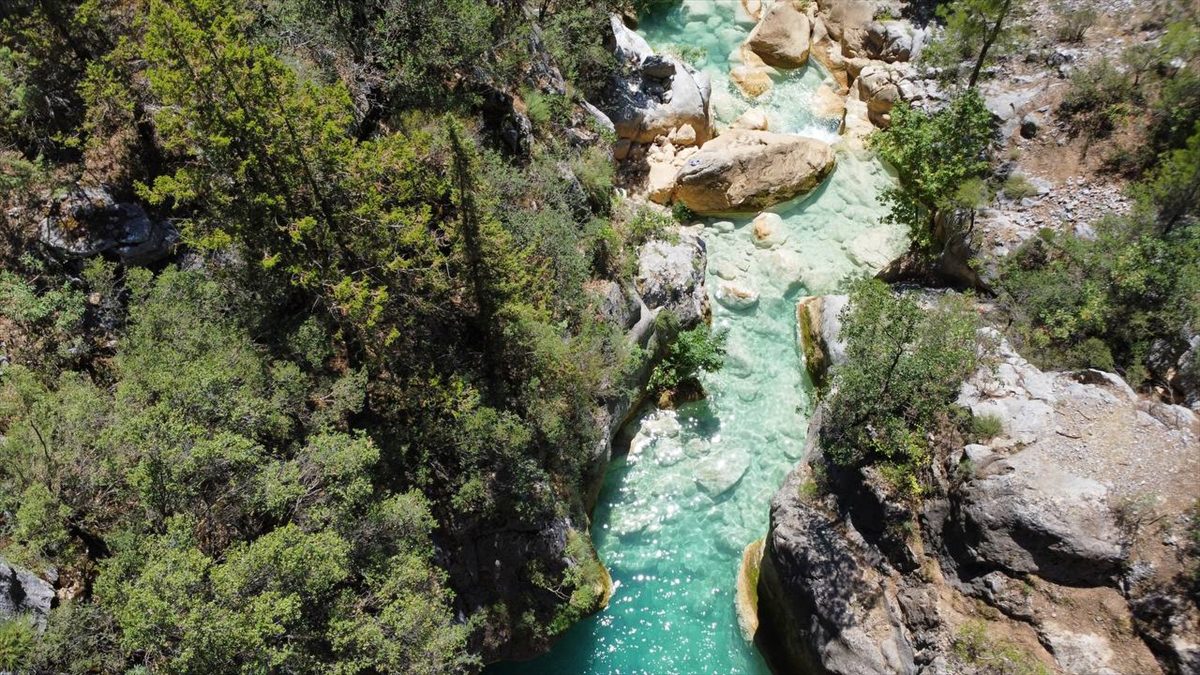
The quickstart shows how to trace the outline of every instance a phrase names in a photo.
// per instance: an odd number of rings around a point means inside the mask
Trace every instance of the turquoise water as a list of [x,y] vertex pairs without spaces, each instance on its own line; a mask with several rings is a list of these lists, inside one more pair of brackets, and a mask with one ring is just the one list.
[[[878,268],[907,245],[896,229],[880,225],[879,192],[892,180],[880,164],[860,150],[838,144],[838,167],[823,186],[803,200],[778,206],[785,241],[771,249],[756,247],[748,219],[707,221],[697,226],[709,251],[708,282],[715,328],[728,331],[727,367],[703,379],[709,398],[673,411],[652,410],[641,417],[628,454],[611,462],[591,529],[600,556],[612,574],[615,588],[609,608],[573,627],[549,654],[531,662],[496,666],[488,672],[532,674],[553,673],[769,673],[760,655],[741,636],[734,608],[735,579],[743,548],[766,532],[770,497],[801,455],[813,391],[795,346],[794,303],[799,295],[835,292],[847,276]],[[657,50],[688,52],[679,45],[701,47],[707,56],[698,64],[713,77],[715,117],[726,124],[751,105],[728,84],[729,58],[754,24],[742,15],[740,1],[689,0],[665,15],[643,22],[642,32]],[[778,77],[774,89],[754,103],[768,113],[772,130],[837,140],[835,123],[812,114],[812,99],[827,77],[816,65]],[[733,312],[717,302],[714,295],[723,283],[735,283],[760,294],[756,308]]]

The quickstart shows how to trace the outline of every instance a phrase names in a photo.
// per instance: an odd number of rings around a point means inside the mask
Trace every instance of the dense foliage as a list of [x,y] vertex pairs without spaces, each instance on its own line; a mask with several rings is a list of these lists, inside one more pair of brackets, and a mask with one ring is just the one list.
[[652,391],[665,392],[682,388],[700,390],[698,376],[703,372],[713,372],[720,369],[724,365],[726,333],[720,331],[714,332],[709,326],[702,324],[691,329],[680,332],[667,350],[666,355],[656,366],[651,375],[648,387]]
[[[1121,372],[1133,386],[1153,385],[1172,397],[1178,384],[1176,368],[1200,324],[1200,162],[1200,31],[1195,26],[1195,10],[1179,6],[1161,18],[1166,28],[1160,40],[1127,48],[1118,64],[1104,59],[1076,73],[1058,114],[1088,144],[1121,128],[1130,133],[1107,152],[1106,163],[1136,179],[1129,191],[1135,203],[1131,213],[1112,216],[1097,224],[1094,237],[1047,230],[1009,257],[1000,271],[1000,290],[1020,348],[1043,367],[1068,368],[1093,367]],[[1182,373],[1185,379],[1197,380],[1199,373]],[[1200,359],[1191,359],[1190,368],[1200,369]]]
[[941,244],[948,234],[937,232],[936,223],[940,212],[960,206],[973,207],[971,183],[978,183],[989,169],[988,152],[992,138],[991,114],[978,93],[972,88],[957,96],[945,108],[929,114],[901,102],[892,110],[890,128],[872,135],[872,146],[899,173],[900,185],[883,191],[883,199],[890,208],[888,221],[908,227],[915,246],[924,251]]
[[[22,622],[0,625],[0,668],[14,663],[35,672],[152,670],[170,672],[469,672],[502,643],[546,640],[597,605],[605,584],[585,533],[581,482],[597,433],[593,410],[637,356],[588,291],[594,279],[625,279],[635,245],[654,228],[612,198],[610,156],[577,98],[603,81],[608,3],[546,2],[532,15],[519,4],[462,0],[341,3],[324,0],[18,0],[0,13],[0,344],[0,556],[39,571],[57,569],[64,597],[39,635]],[[151,270],[65,256],[38,241],[38,221],[78,185],[97,186],[180,227],[184,254]],[[534,532],[565,522],[567,545],[520,568],[514,588],[474,582],[470,602],[455,592],[472,573],[461,550],[477,532]],[[552,103],[519,143],[504,141],[523,95]]]
[[1120,371],[1131,384],[1138,387],[1152,378],[1155,358],[1170,364],[1188,347],[1188,333],[1200,324],[1200,230],[1195,197],[1200,187],[1200,126],[1186,147],[1172,152],[1136,191],[1141,199],[1132,214],[1102,220],[1093,239],[1046,231],[1005,260],[1000,282],[1007,308],[1015,320],[1016,333],[1029,356],[1043,366],[1073,368],[1091,367]]
[[965,73],[967,89],[975,87],[985,67],[997,58],[1013,50],[1020,41],[1022,31],[1019,19],[1024,10],[1022,0],[954,0],[937,6],[936,13],[943,24],[942,33],[925,50],[924,61],[940,68],[946,79],[957,82]]
[[821,429],[823,449],[834,463],[845,466],[878,465],[896,490],[911,496],[919,495],[931,462],[934,438],[945,429],[954,429],[958,416],[952,406],[963,380],[975,370],[979,359],[976,335],[978,320],[966,296],[945,296],[927,310],[911,295],[895,293],[884,283],[871,279],[855,282],[847,308],[843,312],[841,334],[846,343],[846,360],[834,368],[825,417]]

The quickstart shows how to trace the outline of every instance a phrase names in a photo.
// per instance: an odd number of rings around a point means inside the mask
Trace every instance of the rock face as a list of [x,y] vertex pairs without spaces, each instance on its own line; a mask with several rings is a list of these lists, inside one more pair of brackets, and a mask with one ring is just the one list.
[[711,84],[708,77],[673,56],[656,54],[641,36],[625,27],[620,17],[614,15],[610,18],[613,50],[621,67],[621,75],[616,78],[600,105],[614,124],[618,137],[641,143],[652,142],[656,137],[669,135],[674,129],[690,125],[696,143],[703,143],[710,138],[712,129],[709,106]]
[[759,625],[757,639],[777,672],[814,672],[852,675],[871,673],[915,673],[913,646],[907,639],[893,581],[869,562],[876,555],[865,542],[855,536],[851,524],[842,521],[815,497],[805,497],[804,484],[812,478],[807,468],[821,453],[814,433],[810,433],[805,453],[807,464],[788,475],[771,504],[770,526],[760,570],[758,589]]
[[24,615],[31,616],[39,627],[44,627],[54,598],[54,591],[50,584],[27,570],[10,565],[6,560],[0,557],[0,621]]
[[841,321],[839,316],[848,303],[848,295],[827,295],[825,296],[807,296],[800,299],[796,304],[797,322],[797,339],[800,350],[804,357],[806,369],[813,381],[819,385],[825,383],[831,368],[845,361],[845,344],[840,335]]
[[95,187],[79,187],[71,190],[63,197],[51,204],[49,212],[40,224],[40,239],[47,245],[71,256],[88,257],[103,254],[113,255],[126,265],[148,265],[165,258],[173,249],[178,239],[178,232],[169,222],[152,220],[139,204],[124,202],[118,204],[107,190]]
[[[1044,373],[1023,360],[995,331],[984,330],[980,342],[992,344],[992,358],[962,385],[958,403],[979,415],[996,415],[1002,429],[986,442],[936,449],[927,493],[914,516],[875,467],[844,468],[826,461],[819,442],[824,411],[820,405],[810,425],[804,461],[787,479],[774,498],[758,584],[758,642],[777,672],[882,673],[938,673],[979,672],[952,647],[969,622],[983,623],[985,638],[1019,646],[1032,662],[1070,673],[1187,672],[1199,651],[1187,634],[1200,624],[1200,615],[1177,587],[1178,557],[1169,543],[1176,534],[1135,534],[1120,504],[1151,489],[1163,513],[1183,513],[1196,499],[1194,476],[1200,474],[1200,423],[1189,409],[1141,400],[1118,376],[1096,371]],[[837,326],[825,326],[827,298],[804,298],[798,306],[802,342],[824,348],[837,342]],[[916,527],[890,527],[907,521]]]
[[675,198],[696,213],[742,212],[759,210],[808,192],[817,187],[834,168],[834,153],[828,144],[810,138],[741,129],[732,129],[703,145],[699,151],[687,160],[677,176]]
[[808,18],[794,0],[779,0],[762,17],[747,39],[746,45],[769,66],[788,69],[800,68],[806,64],[809,56],[811,26]]
[[968,560],[982,567],[999,567],[1013,574],[1031,573],[1053,582],[1074,585],[1102,585],[1113,580],[1123,561],[1121,534],[1107,506],[1108,490],[1099,482],[1067,473],[1039,461],[1035,455],[1018,454],[992,462],[973,480],[967,483],[958,502],[959,529]]
[[646,305],[652,310],[669,310],[679,318],[681,325],[691,327],[710,314],[707,295],[703,284],[706,264],[704,241],[692,236],[682,235],[678,243],[656,240],[644,244],[639,251],[639,263],[636,286]]

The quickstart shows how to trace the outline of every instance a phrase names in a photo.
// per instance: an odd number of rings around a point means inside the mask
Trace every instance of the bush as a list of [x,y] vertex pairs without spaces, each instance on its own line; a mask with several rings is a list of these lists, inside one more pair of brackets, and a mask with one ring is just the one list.
[[18,672],[27,665],[27,660],[32,650],[34,643],[34,629],[31,621],[23,617],[0,621],[0,671],[9,672]]
[[979,668],[979,672],[991,675],[1049,675],[1051,671],[1043,664],[1016,644],[992,637],[989,633],[987,625],[981,620],[971,620],[959,627],[952,643],[952,648],[956,656],[966,664]]
[[1099,61],[1073,72],[1070,79],[1070,86],[1057,111],[1058,116],[1064,121],[1073,136],[1082,136],[1085,140],[1085,151],[1093,140],[1105,137],[1113,131],[1119,121],[1129,114],[1136,99],[1136,90],[1131,79],[1105,57]]
[[696,219],[696,215],[691,209],[681,202],[676,202],[672,207],[672,215],[675,221],[679,223],[686,224]]
[[1086,31],[1094,25],[1097,15],[1094,9],[1086,6],[1070,8],[1061,5],[1056,8],[1058,15],[1058,23],[1056,27],[1056,36],[1059,41],[1073,43],[1082,42]]
[[923,309],[913,297],[894,293],[884,283],[872,279],[860,281],[852,288],[850,303],[842,315],[847,361],[834,368],[827,420],[821,431],[825,451],[834,463],[845,466],[879,464],[896,488],[916,497],[931,459],[931,438],[945,422],[956,417],[953,404],[962,381],[974,371],[978,362],[976,335],[978,320],[964,296],[946,296],[932,310]]
[[1002,304],[1013,320],[1012,336],[1024,354],[1042,368],[1076,369],[1090,367],[1123,373],[1133,386],[1138,386],[1146,375],[1147,358],[1156,340],[1180,353],[1185,346],[1178,337],[1186,325],[1198,325],[1197,299],[1200,295],[1200,227],[1190,226],[1161,237],[1153,233],[1153,226],[1132,217],[1099,223],[1095,241],[1047,231],[1023,245],[1002,263],[998,285]]
[[991,439],[1000,435],[1003,431],[1003,427],[1001,419],[994,415],[972,416],[971,428],[972,434],[976,440],[982,441]]
[[724,366],[726,332],[712,332],[708,326],[703,324],[679,333],[669,347],[666,355],[653,371],[648,386],[651,391],[661,393],[675,390],[686,385],[698,386],[698,377],[701,372],[714,372]]
[[1024,198],[1037,196],[1038,192],[1037,188],[1022,174],[1018,173],[1013,173],[1003,182],[1002,191],[1007,198],[1014,200],[1020,200]]

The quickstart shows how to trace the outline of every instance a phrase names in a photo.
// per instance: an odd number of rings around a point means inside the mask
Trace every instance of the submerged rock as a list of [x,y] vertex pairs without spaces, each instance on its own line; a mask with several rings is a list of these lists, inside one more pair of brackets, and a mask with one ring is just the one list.
[[748,453],[740,448],[726,449],[717,454],[708,457],[698,462],[695,468],[694,480],[699,488],[712,498],[716,498],[733,488],[741,479],[749,468],[750,460]]
[[764,111],[752,107],[744,112],[732,122],[731,127],[737,129],[742,129],[767,131],[769,126],[769,121]]
[[716,294],[717,301],[723,306],[735,310],[744,310],[757,306],[759,299],[759,294],[755,291],[733,282],[727,282],[719,285]]
[[760,131],[732,129],[705,144],[697,153],[687,160],[677,176],[675,198],[696,213],[716,213],[760,210],[808,192],[817,187],[833,169],[835,160],[832,149],[828,144],[811,138]]

